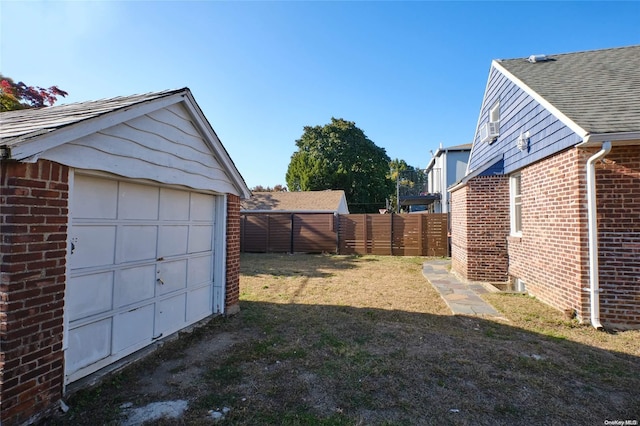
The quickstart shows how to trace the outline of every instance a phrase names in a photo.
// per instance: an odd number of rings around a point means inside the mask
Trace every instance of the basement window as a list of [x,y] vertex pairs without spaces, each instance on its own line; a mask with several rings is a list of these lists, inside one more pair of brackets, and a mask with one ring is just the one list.
[[517,292],[526,292],[526,286],[524,282],[524,281],[519,278],[515,278],[514,283],[514,291]]
[[511,236],[522,236],[522,211],[521,188],[521,173],[517,173],[510,176],[510,208]]

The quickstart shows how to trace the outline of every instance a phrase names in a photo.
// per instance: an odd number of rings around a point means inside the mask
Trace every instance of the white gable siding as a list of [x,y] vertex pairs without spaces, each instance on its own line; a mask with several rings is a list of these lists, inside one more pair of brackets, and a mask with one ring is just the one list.
[[131,178],[144,178],[167,184],[178,184],[197,189],[238,194],[225,170],[191,120],[189,114],[181,104],[174,104],[64,144],[43,153],[40,157],[76,168],[100,170]]

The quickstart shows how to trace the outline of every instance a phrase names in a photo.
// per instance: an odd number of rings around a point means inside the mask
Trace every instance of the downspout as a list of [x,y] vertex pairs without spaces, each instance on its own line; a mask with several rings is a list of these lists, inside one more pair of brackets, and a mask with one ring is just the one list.
[[611,141],[603,141],[601,150],[592,156],[587,161],[587,191],[588,213],[588,237],[589,259],[589,274],[590,286],[588,290],[590,294],[591,325],[598,330],[604,327],[600,324],[599,276],[598,245],[597,210],[596,199],[595,168],[595,162],[604,158],[611,150]]

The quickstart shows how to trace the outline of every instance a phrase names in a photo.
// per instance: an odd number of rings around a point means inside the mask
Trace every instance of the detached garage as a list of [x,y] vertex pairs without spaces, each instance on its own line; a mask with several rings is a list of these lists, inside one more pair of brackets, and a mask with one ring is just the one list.
[[251,196],[246,184],[189,91],[185,89],[28,110],[7,112],[0,115],[1,207],[2,226],[0,300],[0,423],[10,425],[24,422],[51,408],[62,398],[65,386],[211,315],[237,312],[239,291],[239,220],[240,200]]

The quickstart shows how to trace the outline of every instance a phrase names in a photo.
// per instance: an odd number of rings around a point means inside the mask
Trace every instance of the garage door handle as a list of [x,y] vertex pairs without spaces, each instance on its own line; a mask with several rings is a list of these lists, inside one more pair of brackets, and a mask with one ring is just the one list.
[[160,278],[157,278],[157,282],[158,282],[162,285],[164,285],[164,281]]
[[163,335],[163,333],[160,333],[158,336],[152,337],[152,340],[156,340],[162,337]]

